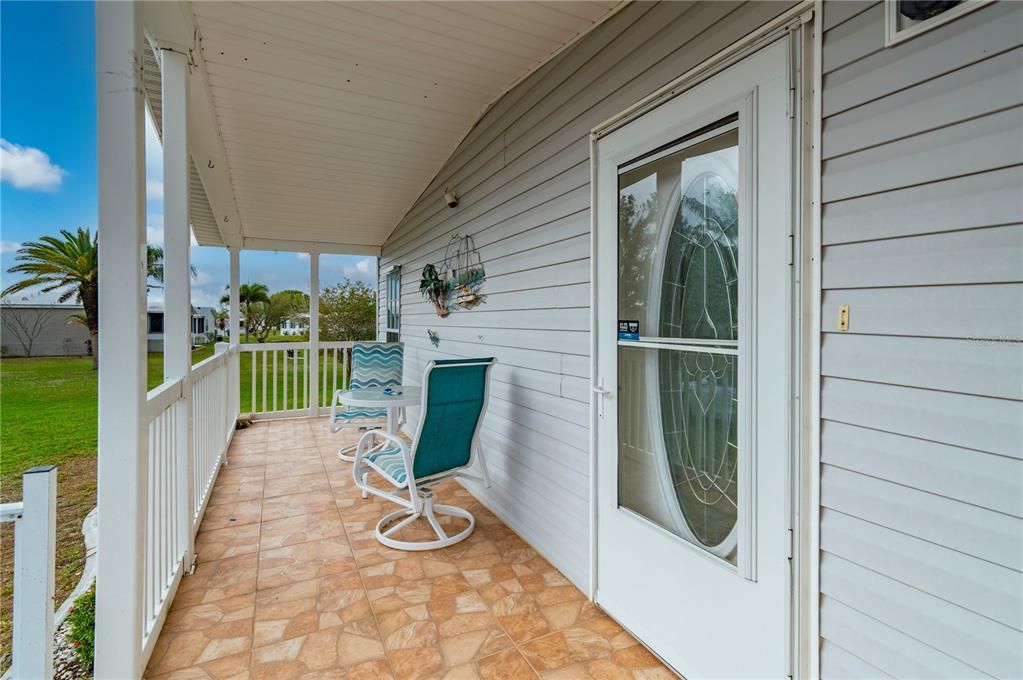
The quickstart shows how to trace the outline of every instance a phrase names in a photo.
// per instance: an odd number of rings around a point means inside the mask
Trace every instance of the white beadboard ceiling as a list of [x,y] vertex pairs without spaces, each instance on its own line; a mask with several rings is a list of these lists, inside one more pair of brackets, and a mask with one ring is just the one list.
[[[276,240],[379,247],[484,110],[509,87],[607,15],[620,3],[615,0],[588,2],[261,2],[247,3],[193,2],[191,8],[198,34],[213,120],[221,139],[243,244],[267,248]],[[216,239],[195,234],[201,243],[229,243],[229,238]],[[192,147],[195,163],[202,163],[202,151]]]

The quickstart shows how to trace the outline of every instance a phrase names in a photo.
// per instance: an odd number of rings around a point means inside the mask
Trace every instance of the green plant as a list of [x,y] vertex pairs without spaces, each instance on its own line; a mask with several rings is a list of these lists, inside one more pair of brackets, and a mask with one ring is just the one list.
[[435,265],[431,264],[427,264],[423,269],[421,278],[420,289],[421,294],[435,306],[438,316],[446,316],[448,312],[446,304],[446,300],[449,290],[449,283],[441,278]]
[[76,599],[68,615],[69,630],[67,635],[68,639],[75,648],[75,653],[80,664],[87,670],[91,670],[93,665],[95,641],[95,583],[90,589]]
[[[58,302],[63,303],[73,298],[84,306],[84,322],[90,333],[93,351],[93,369],[98,368],[98,260],[98,234],[92,234],[88,229],[78,228],[75,233],[61,229],[60,237],[44,236],[37,242],[27,242],[17,250],[15,258],[17,264],[9,269],[7,273],[27,275],[24,279],[17,281],[3,290],[2,295],[6,297],[36,286],[40,287],[41,292],[59,292]],[[156,246],[146,246],[147,277],[163,282],[163,250]]]

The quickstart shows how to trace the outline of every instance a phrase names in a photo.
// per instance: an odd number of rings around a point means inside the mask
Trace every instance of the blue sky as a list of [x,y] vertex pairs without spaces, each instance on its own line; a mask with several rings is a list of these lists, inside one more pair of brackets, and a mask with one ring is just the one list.
[[[96,131],[94,9],[91,2],[16,2],[0,1],[0,169],[0,279],[4,288],[15,280],[7,271],[14,263],[14,252],[20,244],[63,229],[97,228],[96,173]],[[308,258],[294,253],[242,252],[240,280],[266,283],[273,291],[290,288],[308,291]],[[199,273],[193,280],[193,304],[216,304],[228,280],[228,257],[225,249],[193,246],[192,260]],[[147,235],[151,242],[162,244],[161,153],[156,132],[147,120],[146,148],[147,184]],[[347,278],[372,284],[375,280],[376,259],[357,256],[322,256],[320,265],[322,286],[337,284]],[[31,300],[52,301],[55,297],[34,293]],[[162,295],[159,289],[150,293],[151,302],[160,302]]]

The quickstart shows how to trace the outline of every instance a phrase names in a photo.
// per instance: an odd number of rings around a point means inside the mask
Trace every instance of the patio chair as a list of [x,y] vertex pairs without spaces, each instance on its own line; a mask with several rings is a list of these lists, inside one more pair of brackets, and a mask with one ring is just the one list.
[[[349,389],[376,387],[400,386],[402,382],[403,362],[403,343],[355,342],[352,348],[352,365]],[[341,395],[344,390],[338,390],[334,392],[330,415],[330,432],[335,433],[346,428],[356,428],[363,429],[385,427],[387,416],[387,408],[358,408],[346,407],[341,401]],[[356,444],[339,448],[338,455],[342,460],[353,461],[354,457],[349,454],[355,450]]]
[[[384,545],[396,549],[417,551],[444,548],[466,539],[474,531],[475,517],[465,509],[435,503],[432,487],[442,481],[456,477],[472,479],[490,487],[490,480],[479,442],[479,433],[488,402],[490,368],[497,362],[494,358],[435,360],[428,364],[423,378],[422,411],[411,445],[393,434],[378,430],[368,432],[361,437],[357,447],[353,475],[359,489],[397,503],[402,508],[384,516],[376,525],[376,539]],[[436,540],[406,541],[397,539],[394,535],[421,517],[425,518],[436,535]],[[468,519],[468,527],[454,535],[448,535],[437,519],[438,514]],[[377,471],[395,490],[378,488],[368,482],[370,470]],[[466,472],[478,461],[480,477]]]

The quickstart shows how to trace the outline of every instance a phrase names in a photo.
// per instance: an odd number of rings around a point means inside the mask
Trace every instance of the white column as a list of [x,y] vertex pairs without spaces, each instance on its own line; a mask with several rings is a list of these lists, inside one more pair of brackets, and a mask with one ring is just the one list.
[[138,2],[99,2],[95,7],[97,59],[99,241],[100,261],[99,315],[98,550],[95,679],[108,680],[142,677],[142,617],[148,439],[143,407],[146,397],[146,306],[144,112],[142,89],[142,27]]
[[239,292],[240,250],[236,247],[229,247],[230,260],[229,273],[229,322],[230,334],[229,339],[232,350],[229,360],[230,369],[229,373],[231,401],[230,405],[233,417],[237,418],[240,412],[240,346],[242,335],[240,328],[241,324]]
[[16,680],[27,678],[50,680],[53,676],[53,644],[56,502],[56,468],[51,465],[30,468],[23,476],[23,503],[22,516],[16,521],[14,549],[12,677]]
[[160,49],[162,82],[163,170],[165,323],[164,332],[164,381],[183,380],[183,398],[176,403],[176,450],[174,454],[178,504],[178,526],[176,550],[186,565],[190,565],[193,553],[192,528],[194,502],[191,389],[189,379],[191,368],[192,319],[190,297],[189,161],[187,123],[188,99],[188,64],[185,55],[173,49]]
[[319,252],[310,252],[310,296],[309,319],[309,360],[307,368],[310,372],[309,386],[310,394],[310,400],[309,415],[316,418],[319,414],[319,278]]

